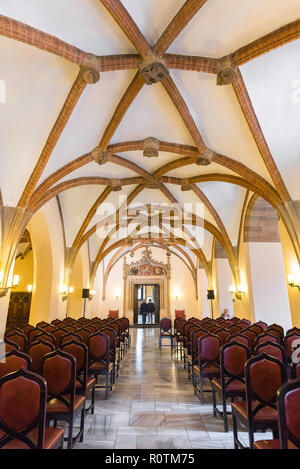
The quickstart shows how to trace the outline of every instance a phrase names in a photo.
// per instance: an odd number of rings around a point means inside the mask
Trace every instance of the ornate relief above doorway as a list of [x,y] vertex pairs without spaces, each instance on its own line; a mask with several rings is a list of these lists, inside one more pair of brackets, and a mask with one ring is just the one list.
[[132,325],[134,314],[134,286],[142,284],[145,285],[154,285],[156,284],[160,286],[160,317],[170,317],[170,309],[169,286],[171,269],[170,268],[170,257],[167,255],[167,263],[157,261],[152,258],[152,253],[150,249],[146,247],[139,261],[127,265],[126,257],[124,257],[123,271],[124,289],[124,315],[129,318]]

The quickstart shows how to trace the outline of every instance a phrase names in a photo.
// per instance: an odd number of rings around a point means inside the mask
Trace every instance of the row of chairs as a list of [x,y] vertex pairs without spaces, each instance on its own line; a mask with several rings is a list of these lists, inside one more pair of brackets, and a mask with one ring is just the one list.
[[[289,386],[288,377],[293,384],[295,379],[300,377],[300,365],[293,362],[294,349],[300,344],[300,330],[296,328],[290,329],[285,336],[281,326],[274,324],[268,327],[266,323],[259,322],[252,325],[247,321],[236,318],[230,321],[220,318],[213,320],[207,318],[201,321],[196,318],[190,318],[188,322],[183,319],[175,319],[174,330],[174,336],[181,351],[180,355],[188,372],[188,377],[193,380],[194,392],[200,392],[201,403],[204,403],[204,394],[203,381],[208,378],[212,387],[206,392],[212,392],[213,410],[214,416],[221,415],[224,421],[224,432],[228,431],[227,410],[227,400],[231,398],[232,404],[234,439],[235,447],[243,447],[237,436],[237,421],[248,427],[250,448],[258,447],[254,441],[254,432],[258,429],[271,429],[276,440],[273,445],[284,448],[286,436],[282,440],[278,439],[278,428],[285,428],[285,435],[289,435],[287,428],[282,426],[282,419],[286,418],[281,412],[280,417],[276,406],[276,394],[280,386],[284,385],[278,398],[282,407],[285,401],[283,396],[289,392],[285,386]],[[216,402],[217,392],[222,394],[222,411],[218,410]],[[298,405],[295,409],[300,413],[300,395],[295,387],[291,386],[298,400]],[[297,437],[296,433],[291,436],[290,447],[297,446]],[[265,447],[273,447],[269,442]],[[241,402],[234,401],[242,398]],[[269,414],[273,414],[272,421]]]
[[[34,426],[32,421],[26,430],[19,431],[19,413],[17,409],[13,410],[10,406],[0,406],[0,442],[0,447],[41,447],[49,447],[48,435],[58,435],[57,421],[66,421],[68,425],[67,447],[71,448],[76,441],[83,441],[85,415],[87,411],[94,412],[95,394],[95,388],[105,388],[105,398],[107,398],[118,373],[121,360],[129,345],[129,324],[127,319],[114,320],[110,319],[104,320],[97,319],[86,321],[84,317],[77,321],[67,318],[63,321],[54,320],[54,324],[40,323],[35,329],[31,326],[25,328],[27,340],[20,341],[21,332],[11,329],[6,332],[5,339],[7,348],[0,364],[0,395],[5,397],[1,383],[6,383],[7,376],[14,376],[16,387],[15,402],[27,402],[26,395],[28,391],[19,384],[23,382],[26,374],[26,383],[40,389],[39,401],[33,402],[28,407],[28,419],[31,410],[37,407],[37,402],[42,402],[44,398],[46,385],[46,405],[41,406],[41,411],[38,415],[41,423],[45,419],[45,430],[38,430],[40,423]],[[78,434],[73,438],[74,419],[80,413],[80,428]],[[16,426],[7,425],[5,418],[16,420]],[[104,386],[98,383],[98,376],[105,376],[105,382]],[[87,397],[91,393],[91,403],[89,408],[85,409]],[[62,447],[61,432],[60,436],[53,447]],[[11,410],[4,412],[4,420],[2,419],[1,410],[6,408]],[[51,420],[54,424],[54,429],[48,430]],[[41,437],[36,435],[44,435],[43,445],[41,445]],[[53,334],[63,328],[63,333]],[[23,368],[23,374],[17,374]],[[23,352],[19,349],[24,346]],[[37,335],[32,331],[38,331]],[[33,419],[34,424],[38,421]]]

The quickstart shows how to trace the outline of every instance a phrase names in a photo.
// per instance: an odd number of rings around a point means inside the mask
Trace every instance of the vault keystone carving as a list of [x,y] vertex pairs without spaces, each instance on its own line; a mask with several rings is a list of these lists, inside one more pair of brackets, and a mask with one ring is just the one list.
[[226,85],[232,84],[236,77],[236,68],[233,67],[230,56],[226,56],[220,59],[219,58],[217,69],[217,85],[221,86]]
[[141,65],[140,72],[143,79],[147,85],[150,85],[154,84],[163,80],[163,78],[170,74],[164,63],[154,58],[152,58],[147,60]]
[[154,157],[158,157],[159,155],[159,141],[153,137],[148,137],[150,138],[146,138],[143,143],[143,153],[144,157],[148,157],[149,158]]

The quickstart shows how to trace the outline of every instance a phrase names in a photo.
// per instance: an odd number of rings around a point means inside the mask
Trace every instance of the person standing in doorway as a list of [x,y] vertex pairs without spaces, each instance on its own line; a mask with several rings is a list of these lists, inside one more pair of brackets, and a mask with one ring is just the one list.
[[151,298],[149,298],[148,305],[147,304],[148,310],[148,316],[150,320],[150,325],[152,322],[152,316],[155,311],[155,307],[154,303],[153,303]]
[[144,327],[145,327],[146,320],[148,311],[148,306],[144,298],[143,300],[140,307],[140,311],[142,315],[143,328]]

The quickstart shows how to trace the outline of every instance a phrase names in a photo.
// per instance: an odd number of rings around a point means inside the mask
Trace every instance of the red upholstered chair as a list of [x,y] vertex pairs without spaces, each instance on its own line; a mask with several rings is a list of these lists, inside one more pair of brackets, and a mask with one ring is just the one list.
[[[51,420],[54,420],[54,427],[58,421],[66,421],[68,424],[68,439],[67,448],[71,449],[77,440],[83,441],[85,412],[85,396],[75,394],[76,362],[73,356],[61,350],[58,349],[44,356],[41,361],[41,372],[47,383],[48,392],[46,412],[46,417],[47,427]],[[81,416],[79,433],[73,438],[73,431],[74,419],[79,412]]]
[[54,331],[53,331],[52,335],[54,336],[55,340],[55,344],[57,348],[59,348],[61,344],[61,340],[63,336],[67,334],[69,331],[67,329],[63,328],[59,328]]
[[54,336],[54,335],[48,333],[44,330],[45,331],[40,330],[40,333],[34,335],[34,340],[30,340],[29,344],[30,344],[37,341],[38,340],[43,340],[50,343],[55,346],[56,346],[56,340]]
[[58,328],[54,326],[55,325],[50,324],[46,326],[42,329],[46,332],[50,334]]
[[12,335],[16,333],[19,333],[23,334],[23,330],[22,329],[15,326],[10,328],[9,328],[5,331],[4,338],[7,338]]
[[204,392],[211,392],[211,389],[205,391],[203,387],[205,377],[211,381],[212,379],[220,377],[220,353],[221,341],[219,337],[215,335],[209,333],[205,335],[200,337],[198,341],[198,364],[194,366],[194,370],[193,379],[194,389],[198,390],[197,387],[197,378],[199,375],[201,404],[204,404]]
[[51,324],[55,326],[56,327],[60,327],[61,323],[62,325],[63,323],[64,322],[58,319],[54,319],[56,320],[51,321]]
[[64,431],[63,429],[49,428],[45,428],[47,386],[45,380],[40,376],[23,368],[0,379],[0,449],[55,449],[62,448]]
[[293,333],[298,334],[300,334],[300,328],[296,327],[294,327],[290,329],[286,332],[286,336],[288,336],[288,335]]
[[185,319],[186,319],[185,310],[176,310],[175,308],[175,319],[180,319],[178,318]]
[[287,365],[287,358],[286,353],[283,347],[280,345],[276,343],[267,341],[260,344],[255,347],[254,352],[256,355],[264,353],[271,356],[275,357],[286,365]]
[[221,345],[223,345],[229,340],[232,335],[230,331],[224,328],[221,329],[216,331],[213,333],[219,337],[221,341]]
[[18,345],[20,351],[22,352],[26,352],[27,346],[27,339],[26,335],[21,332],[16,331],[8,335],[5,335],[5,341],[8,340],[10,344],[14,344]]
[[109,318],[118,319],[119,317],[119,310],[109,310]]
[[226,328],[232,333],[230,334],[235,334],[241,332],[243,328],[240,326],[236,324],[231,324],[233,325],[230,325]]
[[183,357],[183,326],[186,322],[185,319],[184,319],[179,318],[174,320],[174,335],[173,333],[176,349],[176,350],[177,359],[179,354],[180,356],[181,361]]
[[248,337],[243,335],[242,333],[238,333],[236,334],[235,334],[230,337],[229,336],[228,343],[229,343],[234,341],[242,344],[249,348],[250,351],[250,341]]
[[300,379],[295,380],[285,384],[278,390],[277,401],[279,432],[279,439],[257,441],[253,444],[255,449],[300,449]]
[[92,335],[90,331],[83,327],[83,328],[77,330],[76,333],[76,334],[80,336],[84,344],[85,342],[86,346],[88,344],[88,340],[91,335]]
[[284,332],[282,327],[278,325],[274,324],[270,326],[264,331],[279,338],[280,339],[280,343],[282,343],[284,336]]
[[36,324],[36,328],[39,328],[43,329],[50,324],[44,321],[42,321]]
[[41,339],[34,342],[29,345],[28,349],[28,353],[31,358],[32,362],[32,368],[31,366],[32,371],[36,373],[41,374],[41,361],[44,356],[51,352],[55,350],[55,346],[49,342],[45,341]]
[[280,339],[276,336],[272,335],[267,332],[265,332],[256,337],[255,344],[255,346],[265,342],[271,342],[275,343],[280,344]]
[[[89,368],[88,370],[89,376],[94,376],[96,380],[96,388],[105,388],[105,399],[107,399],[109,390],[112,390],[113,378],[113,364],[110,358],[110,341],[108,336],[100,332],[98,332],[88,337],[89,363]],[[103,386],[97,384],[98,378],[100,375],[105,376],[105,385]]]
[[233,423],[234,445],[235,449],[244,448],[238,437],[237,421],[241,422],[248,429],[249,439],[249,446],[253,450],[254,434],[257,430],[264,430],[269,429],[273,431],[274,439],[278,434],[278,426],[276,400],[277,391],[284,382],[286,382],[287,376],[286,366],[280,361],[275,358],[265,354],[261,354],[251,358],[247,361],[245,369],[246,391],[246,401],[236,402],[232,403],[232,417]]
[[20,369],[20,368],[24,368],[30,370],[31,368],[31,359],[28,355],[16,350],[11,351],[6,353],[1,357],[0,366],[0,379],[7,374],[11,373]]
[[249,330],[253,330],[256,334],[256,336],[257,336],[263,333],[264,331],[264,330],[261,326],[257,324],[254,324],[248,327]]
[[111,323],[109,326],[105,326],[105,327],[101,329],[101,333],[104,334],[109,337],[110,349],[110,360],[113,364],[112,382],[114,385],[115,381],[116,375],[118,376],[119,369],[120,365],[120,356],[119,349],[117,346],[117,336],[115,330],[111,327]]
[[243,318],[242,320],[241,318],[238,324],[243,323],[244,323],[249,326],[251,325],[251,324],[250,320],[246,319]]
[[67,342],[69,342],[73,340],[80,341],[80,342],[82,341],[82,337],[78,334],[74,332],[69,332],[62,336],[60,342],[60,348],[62,348],[63,344]]
[[25,334],[28,339],[28,335],[30,330],[34,330],[35,328],[35,327],[29,324],[28,324],[23,327],[22,328],[23,333]]
[[[165,339],[169,339],[170,341],[171,348],[171,352],[173,352],[173,343],[174,337],[172,331],[172,323],[170,318],[164,317],[166,318],[161,319],[160,324],[159,344],[159,349],[162,350],[162,340]],[[192,322],[190,326],[193,326]]]
[[[227,409],[226,402],[229,397],[233,403],[235,397],[240,397],[246,400],[246,390],[244,373],[245,369],[245,365],[251,354],[248,347],[236,341],[233,341],[222,346],[220,351],[221,373],[221,377],[213,379],[211,382],[213,391],[213,412],[215,417],[218,414],[223,417],[224,425],[224,431],[228,433],[228,428]],[[222,404],[223,408],[222,412],[217,408],[216,401],[216,391],[220,391],[222,394]]]
[[88,398],[89,393],[91,393],[91,403],[89,407],[85,409],[87,414],[90,410],[92,415],[94,414],[95,392],[95,388],[96,382],[95,378],[88,376],[88,350],[86,345],[79,341],[73,339],[70,341],[62,344],[62,350],[70,354],[75,358],[76,362],[76,393],[84,396]]
[[253,351],[255,344],[255,342],[257,335],[255,331],[247,329],[243,330],[242,330],[241,334],[249,339],[250,346],[250,350]]
[[300,333],[292,332],[291,332],[284,337],[284,347],[288,356],[290,362],[292,360],[292,356],[294,348],[293,345],[295,342],[300,344]]
[[210,325],[207,329],[207,331],[214,334],[217,331],[221,330],[220,326],[217,324],[214,324]]
[[268,327],[267,323],[266,323],[262,321],[259,321],[255,323],[260,326],[265,331]]

